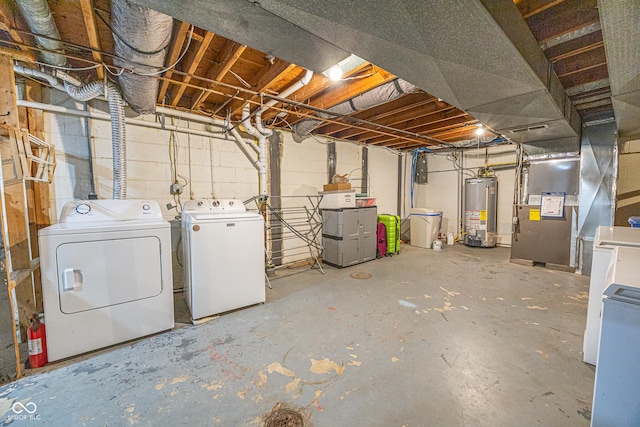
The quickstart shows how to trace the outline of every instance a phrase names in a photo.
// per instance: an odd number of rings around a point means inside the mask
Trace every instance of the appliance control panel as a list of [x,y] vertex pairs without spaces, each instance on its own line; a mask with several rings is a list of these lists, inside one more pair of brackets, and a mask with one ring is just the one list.
[[233,199],[197,199],[185,202],[183,209],[183,213],[213,213],[220,214],[246,212],[246,208],[241,200]]
[[156,201],[148,200],[126,200],[116,199],[114,200],[88,200],[68,202],[64,205],[59,221],[61,223],[105,222],[112,221],[141,220],[162,220],[162,213],[159,205]]

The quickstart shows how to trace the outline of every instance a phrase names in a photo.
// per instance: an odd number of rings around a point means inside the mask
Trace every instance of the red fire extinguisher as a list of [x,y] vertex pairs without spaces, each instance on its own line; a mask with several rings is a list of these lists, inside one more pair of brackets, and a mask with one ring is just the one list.
[[41,367],[47,364],[48,360],[46,342],[45,324],[41,323],[37,315],[35,315],[31,320],[31,325],[28,329],[28,345],[30,368],[36,368]]

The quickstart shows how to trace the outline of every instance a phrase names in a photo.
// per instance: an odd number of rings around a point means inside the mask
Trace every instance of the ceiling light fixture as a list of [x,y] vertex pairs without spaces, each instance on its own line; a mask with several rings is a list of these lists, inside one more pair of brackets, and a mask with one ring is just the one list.
[[482,123],[478,124],[476,131],[476,135],[478,136],[482,136],[484,133],[483,125],[481,124]]
[[336,65],[336,66],[331,67],[327,72],[328,77],[333,81],[337,81],[341,79],[343,75],[343,73],[341,69]]
[[343,76],[349,73],[367,61],[353,54],[348,57],[335,65],[326,70],[323,74],[328,77],[333,81],[337,81],[343,78]]

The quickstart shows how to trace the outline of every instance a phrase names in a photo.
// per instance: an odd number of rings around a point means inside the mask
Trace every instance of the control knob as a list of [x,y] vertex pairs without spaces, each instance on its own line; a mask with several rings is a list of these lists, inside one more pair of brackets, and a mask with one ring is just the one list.
[[88,214],[91,210],[91,206],[87,204],[84,203],[76,205],[75,209],[76,213],[81,214],[81,215]]

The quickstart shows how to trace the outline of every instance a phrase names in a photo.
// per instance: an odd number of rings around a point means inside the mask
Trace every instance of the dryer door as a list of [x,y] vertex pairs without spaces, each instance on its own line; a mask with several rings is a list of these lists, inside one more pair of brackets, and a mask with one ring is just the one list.
[[151,236],[67,243],[58,246],[56,252],[60,310],[66,315],[115,305],[156,296],[162,292],[162,274],[160,248],[160,239]]

